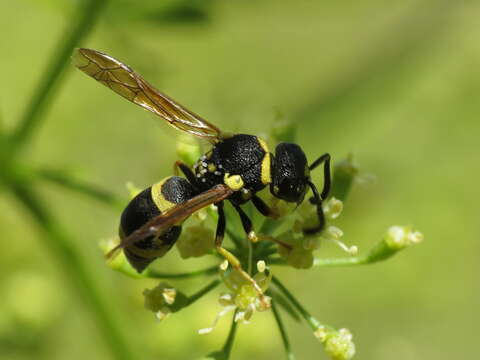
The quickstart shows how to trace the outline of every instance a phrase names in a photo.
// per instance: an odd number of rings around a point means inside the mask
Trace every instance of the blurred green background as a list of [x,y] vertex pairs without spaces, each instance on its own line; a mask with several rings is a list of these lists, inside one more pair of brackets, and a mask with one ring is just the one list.
[[[107,52],[129,64],[160,89],[225,130],[258,134],[267,133],[278,116],[298,122],[298,140],[311,160],[328,150],[336,160],[353,151],[364,172],[375,174],[375,182],[355,185],[341,220],[346,242],[367,251],[391,224],[412,224],[425,234],[425,242],[383,263],[361,267],[308,270],[283,269],[274,270],[313,314],[326,323],[351,329],[357,346],[357,360],[476,359],[479,292],[478,279],[479,190],[480,42],[478,1],[323,1],[152,1],[117,0],[109,3],[87,40],[77,45]],[[79,177],[126,197],[125,182],[130,181],[143,188],[171,173],[177,132],[70,67],[23,158],[24,164],[70,169]],[[111,359],[111,354],[99,334],[98,326],[59,260],[53,254],[29,214],[4,187],[0,192],[0,359]],[[211,335],[198,336],[195,331],[210,324],[218,309],[217,291],[160,324],[143,307],[142,289],[156,285],[155,281],[129,279],[107,268],[98,249],[99,240],[116,234],[119,212],[85,197],[39,181],[35,187],[72,238],[75,248],[96,278],[139,359],[196,359],[222,346],[229,324],[226,318]],[[0,3],[0,67],[3,73],[0,94],[1,128],[12,131],[30,98],[60,37],[69,30],[78,1],[20,0]],[[284,357],[280,338],[270,313],[255,314],[252,324],[240,327],[231,359],[276,359]],[[304,325],[285,319],[297,359],[326,359],[321,345]],[[199,268],[209,259],[182,261],[175,249],[157,265],[161,270],[180,271]],[[189,294],[204,283],[203,279],[177,282]],[[325,244],[318,256],[342,256],[331,244]]]

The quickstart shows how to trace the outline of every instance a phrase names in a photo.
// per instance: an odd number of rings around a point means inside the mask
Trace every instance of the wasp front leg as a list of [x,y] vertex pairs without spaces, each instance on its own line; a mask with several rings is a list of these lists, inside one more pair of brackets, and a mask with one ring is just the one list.
[[219,202],[221,203],[216,204],[218,211],[218,220],[216,232],[215,243],[216,249],[219,254],[224,257],[233,268],[246,280],[251,283],[258,295],[262,304],[265,308],[269,308],[269,302],[265,296],[262,290],[258,284],[248,273],[244,271],[238,258],[233,254],[222,246],[223,241],[226,227],[226,219],[224,210],[224,206],[223,202]]
[[327,153],[325,153],[316,160],[309,166],[309,170],[313,170],[317,167],[323,163],[324,165],[324,181],[323,188],[321,193],[319,193],[315,185],[310,181],[307,182],[312,191],[313,195],[309,200],[312,204],[316,206],[319,223],[317,226],[308,229],[304,229],[304,234],[315,234],[321,232],[324,228],[326,223],[325,216],[323,212],[322,203],[328,196],[331,188],[330,155]]

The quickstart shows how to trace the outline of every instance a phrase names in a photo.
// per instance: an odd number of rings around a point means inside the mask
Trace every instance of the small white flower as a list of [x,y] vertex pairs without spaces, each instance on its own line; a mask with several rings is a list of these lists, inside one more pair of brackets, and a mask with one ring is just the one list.
[[331,197],[322,207],[324,212],[325,217],[330,220],[332,220],[338,218],[343,210],[343,203],[341,200],[334,198],[336,197]]
[[325,352],[330,356],[332,360],[348,360],[352,358],[355,354],[356,350],[355,345],[352,340],[353,336],[348,329],[341,329],[337,331],[328,332],[322,342],[323,342],[325,348]]
[[385,241],[388,247],[394,250],[399,250],[412,245],[422,242],[424,237],[423,234],[418,231],[414,231],[411,227],[407,226],[393,226],[388,229],[386,234]]

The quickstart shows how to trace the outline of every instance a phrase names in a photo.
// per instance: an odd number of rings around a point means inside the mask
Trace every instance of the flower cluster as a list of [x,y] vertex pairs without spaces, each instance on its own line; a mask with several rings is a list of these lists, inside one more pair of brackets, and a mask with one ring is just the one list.
[[[123,254],[108,263],[112,268],[133,277],[182,279],[198,276],[214,276],[214,280],[194,294],[187,296],[168,283],[161,281],[158,286],[144,291],[145,307],[154,313],[159,321],[188,306],[219,285],[226,289],[219,294],[218,301],[220,308],[211,326],[197,331],[201,334],[211,333],[220,319],[229,313],[234,313],[231,332],[221,350],[210,354],[209,358],[228,359],[237,324],[248,324],[256,312],[271,310],[280,329],[288,358],[294,359],[277,306],[296,319],[303,318],[323,345],[326,354],[333,360],[349,360],[355,355],[355,348],[350,331],[344,328],[338,329],[322,323],[309,313],[277,277],[272,275],[271,266],[289,266],[296,269],[305,269],[326,266],[344,266],[373,263],[387,259],[403,249],[422,241],[424,235],[408,226],[393,226],[387,230],[385,236],[364,255],[359,256],[357,245],[348,246],[341,241],[344,233],[335,223],[341,214],[350,188],[360,178],[359,169],[350,156],[335,165],[332,196],[321,203],[326,223],[322,232],[317,235],[307,235],[305,230],[318,224],[317,206],[307,199],[298,207],[278,199],[267,192],[258,194],[274,212],[273,219],[257,219],[257,231],[254,236],[246,236],[240,226],[227,228],[227,234],[233,247],[224,249],[223,257],[227,254],[228,261],[217,253],[213,242],[214,234],[212,224],[219,218],[215,206],[197,211],[185,225],[176,245],[181,258],[212,256],[217,259],[212,267],[189,273],[174,274],[157,272],[153,266],[138,274],[132,269]],[[202,153],[198,143],[183,137],[177,148],[180,158],[189,165]],[[321,242],[330,242],[339,246],[348,256],[330,259],[316,258],[316,252]],[[286,125],[282,128],[274,129],[272,139],[277,142],[291,136],[291,127]],[[103,244],[104,251],[108,252],[115,244],[111,242]],[[228,224],[234,224],[231,214],[227,210]],[[130,192],[134,195],[139,191],[130,185]]]

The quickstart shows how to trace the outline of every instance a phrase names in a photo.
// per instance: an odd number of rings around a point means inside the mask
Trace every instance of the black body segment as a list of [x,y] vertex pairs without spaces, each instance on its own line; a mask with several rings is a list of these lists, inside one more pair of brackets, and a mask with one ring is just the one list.
[[[74,64],[82,71],[128,100],[157,115],[179,130],[209,140],[214,147],[199,159],[192,169],[177,160],[175,170],[181,169],[186,178],[170,177],[140,192],[127,206],[121,216],[119,234],[122,241],[106,255],[110,258],[118,249],[123,249],[128,261],[138,272],[142,272],[151,262],[165,254],[177,240],[181,233],[183,221],[196,211],[212,204],[217,204],[218,219],[215,243],[217,251],[248,281],[254,286],[264,307],[270,306],[263,296],[262,289],[250,275],[242,269],[240,260],[221,245],[227,225],[222,202],[229,199],[240,217],[244,229],[250,242],[257,239],[251,220],[239,205],[250,201],[264,215],[274,218],[279,215],[255,194],[269,184],[272,195],[288,202],[302,203],[308,186],[314,192],[310,202],[317,207],[319,224],[309,229],[304,229],[304,233],[313,234],[322,231],[325,225],[322,203],[328,196],[331,182],[330,169],[330,157],[328,153],[321,156],[309,166],[305,155],[298,145],[283,142],[277,146],[274,158],[265,142],[257,136],[242,134],[228,135],[209,122],[187,109],[156,89],[128,66],[108,55],[92,49],[76,49],[73,56]],[[324,183],[322,191],[318,191],[310,178],[310,171],[324,164]]]
[[[192,185],[188,181],[183,178],[174,176],[167,178],[160,182],[140,192],[127,206],[121,215],[119,235],[123,239],[152,219],[173,206],[185,202],[195,195],[195,191]],[[165,231],[157,238],[151,236],[136,242],[124,248],[124,252],[129,262],[138,272],[142,272],[147,266],[157,258],[163,256],[175,243],[181,233],[181,226],[175,225]]]
[[242,134],[238,134],[223,140],[218,143],[194,165],[197,185],[200,189],[204,190],[208,189],[217,184],[225,183],[225,176],[240,175],[243,181],[243,188],[234,194],[228,199],[237,204],[242,204],[250,200],[251,195],[263,189],[270,180],[270,155],[264,142],[256,136]]
[[289,202],[302,203],[307,189],[307,180],[309,179],[310,173],[306,157],[302,149],[298,145],[290,143],[281,143],[277,145],[275,153],[275,165],[272,174],[272,182],[270,186],[272,194],[279,198]]

